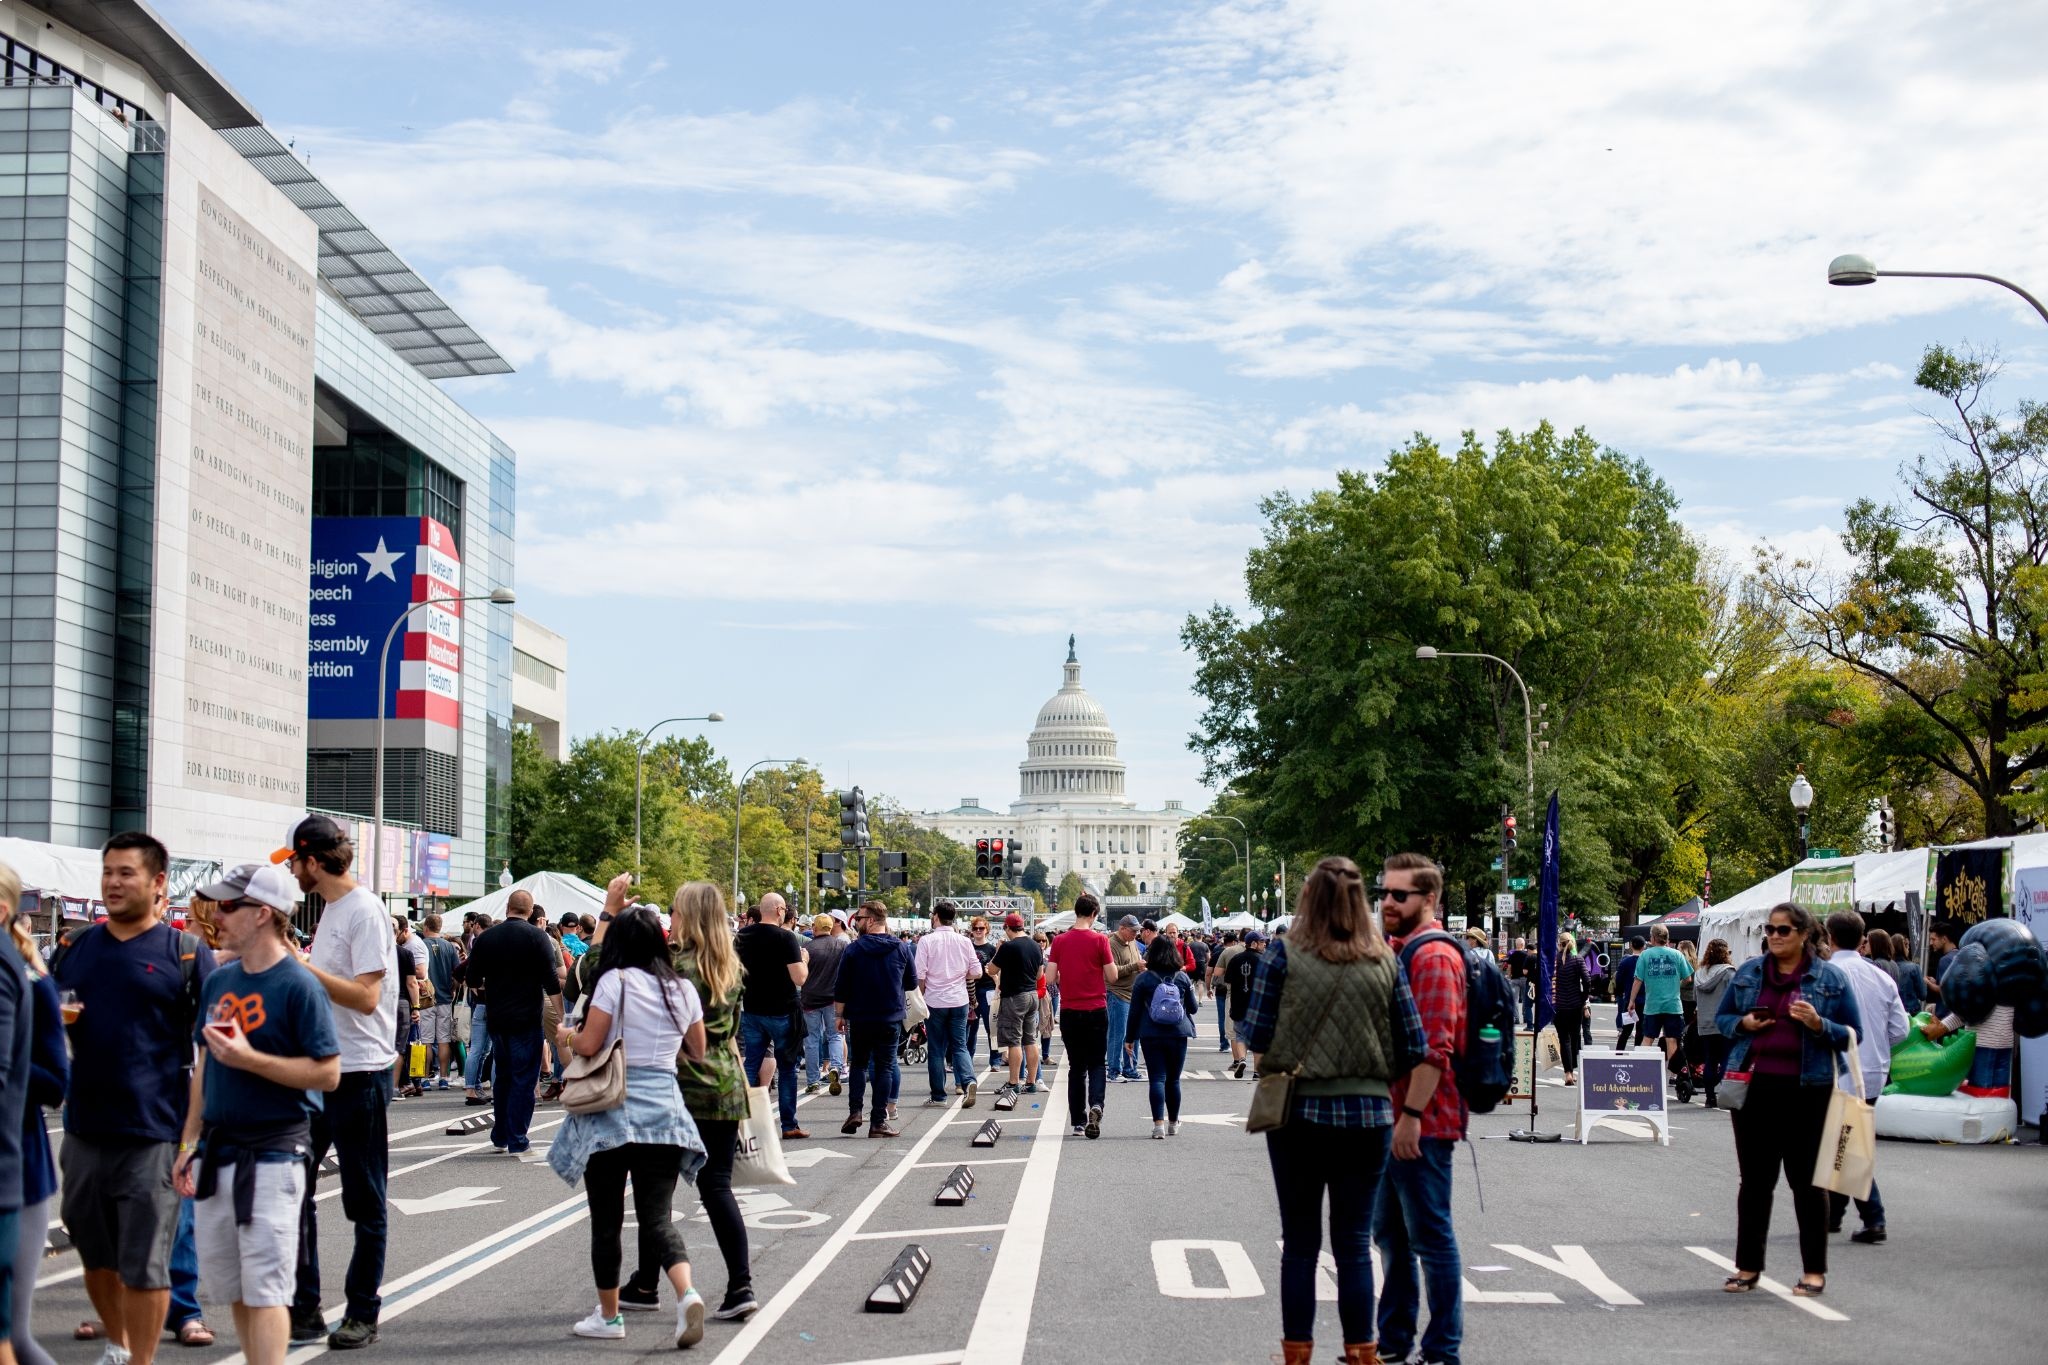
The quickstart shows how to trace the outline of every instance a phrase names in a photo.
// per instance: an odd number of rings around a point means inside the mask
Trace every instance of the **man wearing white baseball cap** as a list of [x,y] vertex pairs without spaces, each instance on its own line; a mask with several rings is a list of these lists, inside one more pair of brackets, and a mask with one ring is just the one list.
[[310,815],[293,827],[285,848],[272,858],[286,867],[302,890],[325,901],[307,965],[329,996],[340,1053],[341,1080],[310,1125],[315,1165],[333,1148],[338,1160],[343,1215],[353,1224],[354,1245],[345,1280],[345,1319],[329,1334],[322,1314],[315,1193],[308,1187],[302,1204],[300,1265],[291,1316],[291,1341],[296,1344],[326,1339],[331,1350],[358,1349],[376,1342],[387,1239],[388,1108],[392,1098],[398,989],[397,946],[391,922],[378,896],[349,876],[355,849],[343,827],[324,815]]
[[237,956],[205,978],[196,1034],[202,1044],[174,1175],[179,1195],[195,1199],[195,1229],[201,1277],[211,1299],[231,1301],[238,1338],[249,1365],[278,1365],[288,1353],[301,1204],[310,1184],[311,1119],[321,1108],[308,1091],[333,1092],[341,1078],[341,1058],[328,995],[314,974],[287,949],[280,929],[298,900],[294,878],[280,866],[250,863],[196,893],[218,904],[214,914],[223,947]]

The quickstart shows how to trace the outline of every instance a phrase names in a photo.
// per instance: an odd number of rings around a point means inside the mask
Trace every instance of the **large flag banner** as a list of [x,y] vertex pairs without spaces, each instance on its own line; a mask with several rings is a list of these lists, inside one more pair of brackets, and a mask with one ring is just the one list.
[[1560,858],[1559,833],[1560,812],[1558,795],[1554,790],[1550,798],[1544,831],[1539,896],[1538,959],[1535,1024],[1538,1032],[1550,1024],[1554,1015],[1553,984],[1557,958],[1559,925]]
[[1967,927],[1988,918],[2001,918],[2007,914],[2004,893],[2004,862],[2008,848],[1943,849],[1936,852],[1933,903],[1934,917],[1957,920]]
[[1823,918],[1837,910],[1853,910],[1855,906],[1855,868],[1853,862],[1842,865],[1816,868],[1795,868],[1791,875],[1790,901]]

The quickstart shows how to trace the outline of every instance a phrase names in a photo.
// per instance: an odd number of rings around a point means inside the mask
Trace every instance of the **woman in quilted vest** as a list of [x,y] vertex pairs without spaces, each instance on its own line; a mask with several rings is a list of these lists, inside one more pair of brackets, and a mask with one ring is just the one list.
[[1326,1193],[1346,1363],[1379,1362],[1370,1248],[1374,1198],[1386,1162],[1393,1119],[1389,1085],[1426,1053],[1422,1025],[1403,974],[1368,901],[1362,872],[1350,859],[1332,856],[1319,862],[1304,884],[1289,932],[1262,956],[1246,1017],[1247,1039],[1263,1088],[1292,1083],[1284,1123],[1266,1134],[1283,1231],[1280,1273],[1284,1362],[1307,1364],[1313,1353],[1316,1277]]

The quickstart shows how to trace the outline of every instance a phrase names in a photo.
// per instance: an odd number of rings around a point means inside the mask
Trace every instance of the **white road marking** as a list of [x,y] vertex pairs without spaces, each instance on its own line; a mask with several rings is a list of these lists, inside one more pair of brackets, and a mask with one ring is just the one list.
[[818,1146],[792,1150],[784,1148],[784,1164],[791,1169],[807,1169],[818,1165],[827,1160],[854,1160],[849,1154]]
[[1182,1124],[1211,1125],[1225,1127],[1241,1125],[1245,1120],[1245,1116],[1231,1113],[1221,1114],[1191,1115],[1183,1113],[1180,1120]]
[[962,1234],[1000,1233],[1007,1230],[1008,1224],[989,1224],[926,1228],[895,1231],[866,1231],[854,1234],[847,1240],[856,1241],[902,1239],[908,1240],[920,1238]]
[[[1183,1299],[1231,1299],[1261,1297],[1265,1291],[1257,1271],[1241,1242],[1226,1240],[1184,1239],[1154,1241],[1151,1245],[1151,1259],[1159,1291],[1166,1296]],[[1197,1285],[1189,1256],[1194,1251],[1207,1251],[1215,1257],[1224,1279],[1223,1286]]]
[[1464,1290],[1463,1299],[1468,1304],[1537,1304],[1559,1305],[1562,1301],[1554,1294],[1546,1291],[1481,1291],[1467,1277],[1463,1283]]
[[[1848,1316],[1817,1300],[1795,1296],[1785,1284],[1768,1277],[1761,1277],[1758,1287],[1823,1321],[1840,1322],[1850,1321]],[[1690,1246],[1687,1250],[1733,1275],[1739,1273],[1736,1264],[1708,1247]]]
[[965,1359],[961,1352],[943,1352],[904,1356],[895,1356],[855,1362],[845,1362],[844,1365],[959,1365]]
[[761,1345],[770,1331],[805,1295],[866,1222],[896,1188],[945,1128],[944,1124],[933,1124],[905,1155],[874,1187],[863,1201],[822,1246],[745,1325],[713,1361],[713,1365],[740,1365]]
[[499,1186],[483,1187],[456,1187],[424,1197],[411,1199],[389,1198],[389,1205],[408,1215],[415,1215],[478,1207],[506,1202],[498,1199],[485,1199],[480,1196],[494,1192]]
[[1493,1244],[1497,1249],[1568,1278],[1579,1284],[1607,1304],[1619,1306],[1640,1306],[1642,1301],[1625,1290],[1602,1271],[1581,1245],[1553,1245],[1554,1258],[1515,1244]]
[[979,1365],[1023,1365],[1061,1153],[1065,1114],[1049,1107],[1040,1120],[1010,1216],[1009,1228],[998,1250],[963,1356]]
[[986,1158],[971,1156],[963,1161],[946,1160],[933,1162],[921,1162],[914,1164],[916,1169],[951,1169],[958,1165],[964,1164],[973,1167],[1015,1164],[1025,1164],[1029,1159],[1024,1157],[1006,1158]]
[[[483,1141],[464,1145],[440,1155],[388,1171],[387,1181],[452,1159],[468,1153],[490,1150],[491,1144],[487,1137]],[[339,1179],[335,1178],[332,1187],[316,1194],[315,1203],[339,1197],[341,1193]],[[567,1119],[565,1114],[546,1122],[534,1124],[529,1130],[530,1134],[560,1126]]]

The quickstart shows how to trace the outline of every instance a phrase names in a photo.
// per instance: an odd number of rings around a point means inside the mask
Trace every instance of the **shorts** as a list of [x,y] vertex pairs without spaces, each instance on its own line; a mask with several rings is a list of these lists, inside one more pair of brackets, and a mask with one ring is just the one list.
[[1239,1044],[1248,1045],[1250,1029],[1248,1018],[1234,1018],[1230,1020],[1231,1037],[1232,1041]]
[[252,1308],[290,1307],[294,1297],[300,1209],[305,1189],[306,1164],[300,1160],[259,1161],[250,1223],[236,1225],[233,1186],[236,1164],[219,1166],[214,1196],[194,1201],[195,1237],[200,1273],[209,1300],[242,1304]]
[[414,1022],[414,1011],[408,1001],[401,997],[397,1006],[395,1044],[396,1053],[401,1061],[407,1056]]
[[1685,1026],[1684,1015],[1675,1014],[1648,1014],[1641,1016],[1638,1025],[1638,1038],[1645,1042],[1666,1038],[1683,1041]]
[[60,1155],[62,1173],[61,1218],[86,1270],[115,1270],[126,1287],[143,1292],[170,1288],[169,1260],[181,1205],[171,1180],[177,1145],[172,1142],[96,1142],[65,1134]]
[[1018,1046],[1027,1047],[1036,1045],[1039,1034],[1039,1012],[1037,997],[1029,992],[1000,996],[996,1020],[996,1034],[998,1045],[1004,1047]]
[[419,1012],[420,1041],[431,1047],[456,1042],[455,1017],[456,1007],[452,1004],[438,1004]]

